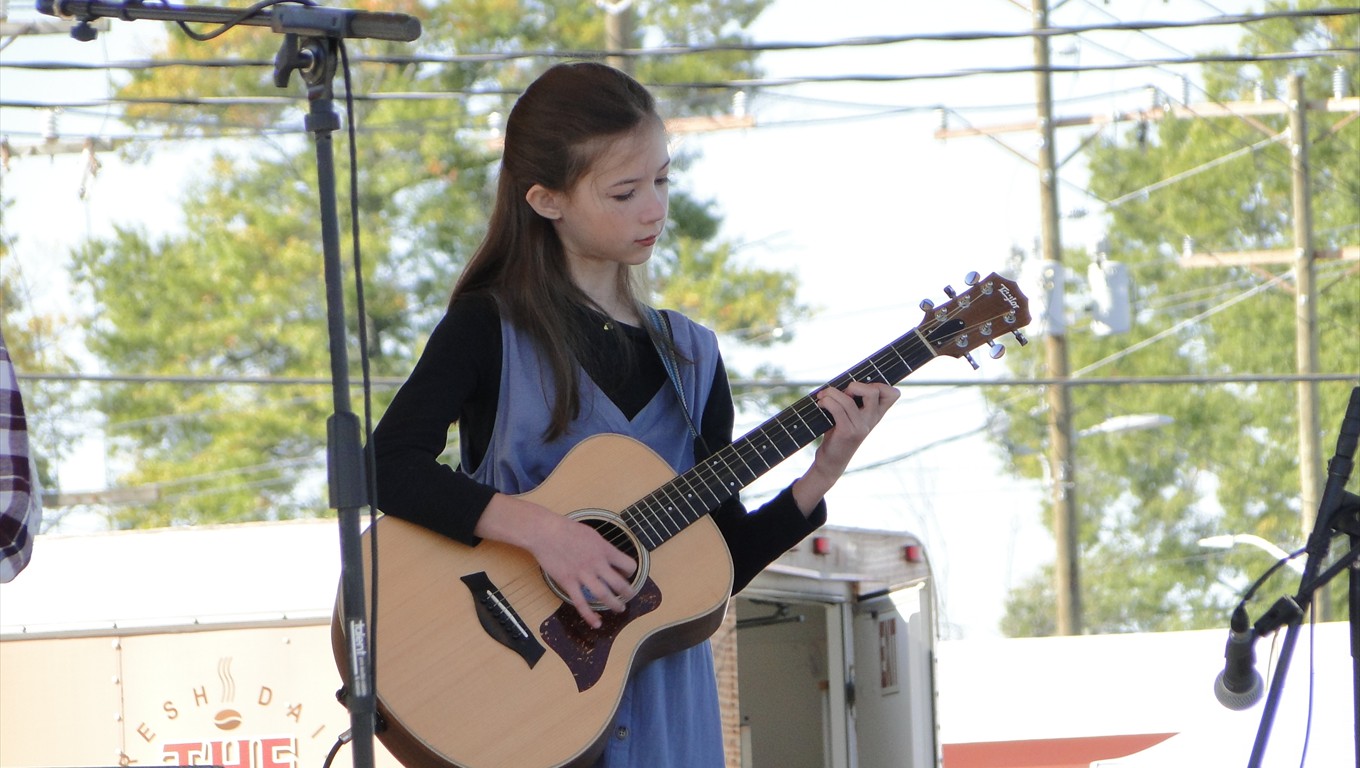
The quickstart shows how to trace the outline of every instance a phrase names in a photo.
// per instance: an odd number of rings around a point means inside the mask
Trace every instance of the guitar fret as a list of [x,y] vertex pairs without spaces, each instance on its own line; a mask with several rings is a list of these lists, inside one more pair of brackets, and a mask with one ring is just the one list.
[[[677,520],[685,521],[685,511],[680,507],[680,503],[685,501],[684,496],[678,493],[672,482],[664,490],[665,499],[662,511],[665,515],[665,520],[660,521],[664,524],[669,523],[671,527],[676,525]],[[677,526],[677,530],[684,525]]]
[[699,465],[696,469],[696,477],[706,475],[705,482],[691,484],[699,498],[703,501],[706,508],[711,509],[715,508],[728,498],[721,493],[725,485],[715,473],[709,472],[706,465]]
[[654,525],[665,534],[665,538],[672,536],[686,525],[683,509],[679,506],[673,487],[669,485],[659,491],[654,503],[656,513],[654,517]]
[[[787,458],[816,437],[815,431],[805,418],[800,418],[795,422],[781,424],[785,434],[789,438],[788,447],[781,451]],[[800,430],[806,433],[806,437],[800,434]]]
[[656,519],[654,515],[642,514],[648,507],[654,506],[652,500],[655,494],[645,497],[621,514],[627,526],[645,540],[645,544],[650,548],[658,546],[669,537],[662,536],[656,527]]
[[723,490],[726,495],[723,500],[739,492],[746,484],[755,479],[755,475],[747,468],[750,478],[743,481],[743,476],[739,474],[730,462],[723,458],[723,452],[707,458],[704,463],[715,479],[721,483]]
[[[722,460],[724,465],[732,472],[734,478],[740,486],[732,489],[734,493],[738,491],[743,487],[756,479],[759,475],[742,457],[739,451],[733,450],[730,452],[740,461],[745,470],[745,475],[738,474],[726,460]],[[743,480],[744,477],[748,479]]]
[[688,473],[681,476],[677,481],[684,481],[685,489],[683,495],[686,502],[695,511],[701,515],[714,507],[718,501],[717,497],[705,499],[704,493],[707,489],[706,484],[693,482],[690,474],[698,473]]
[[[783,420],[777,420],[777,425],[783,433],[784,437],[796,442],[795,438],[789,431]],[[786,458],[791,454],[783,448],[783,444],[782,442],[778,444],[778,448],[781,458]]]
[[764,467],[760,474],[762,474],[774,466],[771,462],[766,460],[767,450],[770,446],[770,442],[762,430],[761,434],[746,442],[746,444],[750,449],[747,455],[751,458],[760,462]]
[[656,526],[655,518],[649,518],[645,515],[642,517],[648,521],[648,529],[646,533],[639,533],[639,537],[647,549],[653,550],[669,539],[671,535],[659,530]]
[[700,499],[706,509],[714,509],[725,500],[723,493],[726,484],[722,480],[705,462],[694,467],[692,481],[686,483],[692,492]]
[[891,350],[906,369],[907,373],[911,372],[913,368],[902,354],[897,349],[894,345]]
[[669,517],[668,511],[666,512],[664,504],[659,504],[653,503],[653,517],[651,517],[651,529],[654,535],[648,538],[655,538],[658,543],[656,546],[660,546],[660,542],[663,542],[676,535],[671,526],[666,525],[666,521]]
[[785,458],[786,458],[777,441],[775,436],[772,432],[766,431],[764,438],[757,447],[759,449],[758,458],[769,467],[773,468]]

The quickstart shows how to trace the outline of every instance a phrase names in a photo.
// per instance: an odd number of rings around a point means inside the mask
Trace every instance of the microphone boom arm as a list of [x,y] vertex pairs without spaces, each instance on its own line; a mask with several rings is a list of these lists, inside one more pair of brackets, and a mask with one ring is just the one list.
[[237,24],[270,27],[274,32],[342,38],[367,38],[410,43],[419,38],[422,29],[419,20],[407,14],[359,11],[311,6],[286,6],[252,11],[248,9],[200,6],[148,5],[140,3],[114,3],[97,0],[38,0],[36,9],[43,14],[86,22],[99,18],[112,18],[126,21],[153,20],[196,23]]

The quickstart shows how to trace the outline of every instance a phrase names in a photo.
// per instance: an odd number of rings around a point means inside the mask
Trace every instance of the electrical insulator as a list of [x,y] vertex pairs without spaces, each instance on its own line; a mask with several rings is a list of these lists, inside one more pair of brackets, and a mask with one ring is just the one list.
[[1066,333],[1065,310],[1065,268],[1061,262],[1053,260],[1045,260],[1037,263],[1031,262],[1024,267],[1028,275],[1027,283],[1035,287],[1032,295],[1038,297],[1036,303],[1039,309],[1035,318],[1037,322],[1036,332],[1054,335],[1062,335]]
[[747,106],[748,96],[745,91],[735,91],[732,96],[732,101],[731,108],[732,114],[736,117],[745,117],[747,113]]
[[1127,333],[1131,328],[1130,281],[1127,267],[1120,262],[1102,261],[1088,266],[1088,284],[1093,303],[1091,328],[1094,334],[1101,336]]

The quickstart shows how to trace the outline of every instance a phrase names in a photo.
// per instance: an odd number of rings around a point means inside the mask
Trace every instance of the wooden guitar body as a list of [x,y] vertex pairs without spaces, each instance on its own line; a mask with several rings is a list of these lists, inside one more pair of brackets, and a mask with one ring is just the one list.
[[[377,708],[388,726],[378,739],[409,768],[460,766],[472,768],[588,765],[599,754],[629,675],[644,662],[706,640],[721,623],[733,583],[731,558],[716,525],[706,516],[685,528],[649,556],[648,587],[631,601],[625,614],[604,614],[605,626],[593,631],[548,585],[536,562],[523,550],[488,540],[471,547],[389,515],[377,521],[379,598],[376,621]],[[583,510],[619,511],[675,476],[667,464],[643,444],[619,435],[596,435],[575,447],[542,485],[523,496],[564,515]],[[463,578],[482,573],[522,621],[543,650],[531,667],[524,655],[492,637],[484,627],[476,596]],[[365,573],[371,572],[368,531],[364,534]],[[344,622],[335,621],[335,641]]]

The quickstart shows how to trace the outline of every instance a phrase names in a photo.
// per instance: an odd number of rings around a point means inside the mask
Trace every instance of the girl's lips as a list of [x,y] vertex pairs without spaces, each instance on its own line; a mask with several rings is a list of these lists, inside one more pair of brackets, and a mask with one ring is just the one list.
[[653,235],[654,236],[634,241],[639,245],[645,247],[649,247],[655,244],[659,236]]

